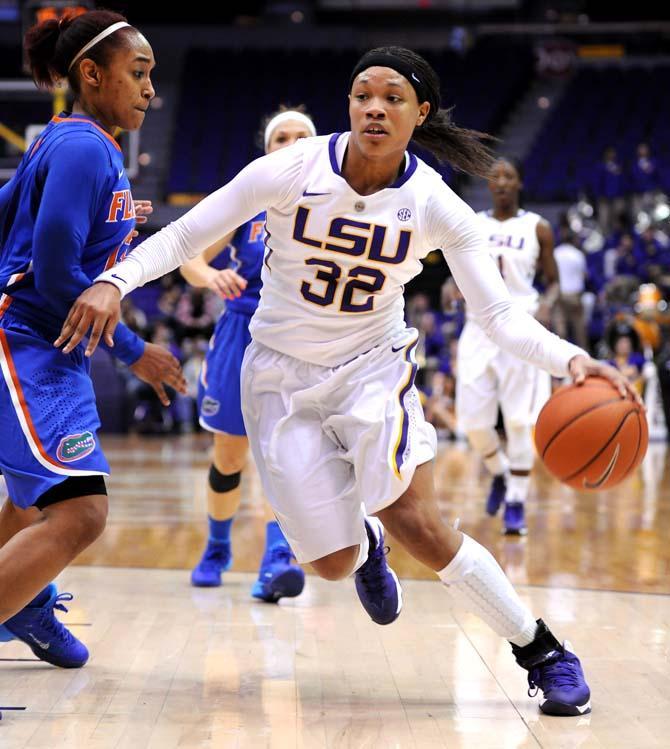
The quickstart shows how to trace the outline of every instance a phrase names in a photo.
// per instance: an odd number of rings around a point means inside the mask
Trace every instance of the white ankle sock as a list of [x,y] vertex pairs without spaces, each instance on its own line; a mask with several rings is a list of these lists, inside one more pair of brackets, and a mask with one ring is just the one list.
[[507,479],[506,502],[525,502],[528,496],[530,481],[530,476],[522,476],[510,474]]
[[[352,573],[353,574],[367,561],[370,547],[370,542],[365,524],[363,523],[361,540],[359,542],[359,551]],[[374,518],[367,518],[368,521],[374,521]]]
[[477,615],[499,635],[519,646],[525,646],[534,640],[537,625],[535,618],[522,602],[505,574],[489,551],[469,536],[463,534],[463,542],[457,554],[445,568],[437,572],[440,579],[450,590],[455,599],[468,610]]
[[509,462],[503,450],[499,448],[494,454],[482,459],[486,468],[492,475],[497,475],[506,474],[509,469]]

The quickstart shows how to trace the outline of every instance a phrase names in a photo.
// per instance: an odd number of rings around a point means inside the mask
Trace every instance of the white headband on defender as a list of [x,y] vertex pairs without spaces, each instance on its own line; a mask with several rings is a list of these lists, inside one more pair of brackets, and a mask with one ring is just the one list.
[[280,124],[287,121],[299,121],[305,125],[312,136],[316,136],[316,130],[314,124],[310,118],[301,112],[293,110],[288,110],[280,113],[273,117],[267,125],[264,132],[264,145],[266,152],[268,147],[271,135],[275,128]]
[[113,24],[101,32],[89,42],[75,55],[68,68],[68,72],[69,72],[77,60],[90,49],[105,38],[121,28],[130,27],[131,24],[124,22],[118,22]]

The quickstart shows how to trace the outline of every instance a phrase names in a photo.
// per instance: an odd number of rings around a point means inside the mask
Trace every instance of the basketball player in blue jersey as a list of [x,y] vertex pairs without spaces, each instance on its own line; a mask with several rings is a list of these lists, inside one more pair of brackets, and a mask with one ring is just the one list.
[[[232,563],[230,536],[232,522],[240,503],[240,477],[247,459],[248,441],[242,415],[240,388],[240,372],[244,353],[250,341],[249,324],[260,300],[261,272],[265,250],[265,215],[264,211],[181,267],[181,273],[192,286],[209,288],[227,300],[225,312],[218,321],[200,377],[198,402],[200,424],[214,435],[214,456],[209,472],[207,491],[209,536],[203,556],[191,575],[192,585],[208,587],[221,585],[221,575]],[[291,563],[294,555],[271,511],[266,513],[266,546],[257,580],[252,589],[253,597],[269,602],[299,595],[304,588],[304,573],[298,565]],[[300,109],[282,108],[265,119],[259,138],[267,154],[295,143],[298,139],[317,135],[313,121]]]
[[[504,501],[503,532],[508,535],[526,535],[525,507],[535,455],[532,439],[532,430],[540,410],[552,392],[549,373],[505,352],[491,340],[475,319],[469,315],[458,344],[458,378],[456,392],[456,410],[460,431],[466,434],[471,445],[482,457],[486,468],[493,476],[486,506],[487,513],[494,516]],[[513,301],[544,322],[548,321],[559,294],[558,271],[553,253],[554,245],[552,227],[538,214],[520,209],[519,199],[522,183],[519,168],[505,158],[498,158],[493,166],[488,183],[493,202],[493,209],[478,214],[489,251],[498,266]],[[507,440],[507,450],[503,450],[495,428],[499,406],[502,412]],[[539,272],[544,283],[544,292],[541,296],[533,284]]]
[[[5,478],[9,497],[0,514],[0,640],[22,639],[40,659],[62,667],[82,667],[89,652],[55,617],[54,609],[66,610],[63,603],[73,596],[59,592],[51,581],[104,530],[107,512],[105,477],[109,469],[96,435],[99,423],[88,363],[82,346],[66,355],[52,346],[54,332],[60,328],[72,301],[102,270],[110,268],[127,253],[135,224],[135,210],[120,148],[112,136],[118,126],[133,131],[141,126],[154,91],[149,77],[155,61],[147,40],[119,14],[95,11],[72,18],[46,21],[27,31],[25,47],[35,83],[49,89],[57,80],[67,78],[75,97],[73,112],[54,117],[26,153],[14,177],[0,191],[0,469]],[[110,351],[153,387],[166,403],[165,383],[183,391],[184,383],[176,359],[159,347],[147,344],[122,325],[108,343]]]
[[388,47],[366,52],[351,73],[349,101],[350,132],[305,139],[250,163],[233,180],[136,248],[113,272],[107,271],[75,302],[56,342],[70,352],[92,328],[87,351],[112,335],[120,315],[120,300],[128,290],[171,271],[265,209],[268,236],[261,299],[250,326],[251,338],[242,367],[242,407],[250,445],[268,498],[296,557],[326,580],[341,580],[354,574],[357,596],[374,623],[389,625],[402,613],[402,589],[385,556],[385,526],[412,556],[430,568],[458,602],[480,617],[497,635],[508,640],[517,663],[526,670],[530,689],[543,691],[540,710],[555,715],[582,715],[590,711],[590,692],[579,660],[522,601],[492,555],[473,538],[444,523],[436,502],[434,484],[435,430],[426,422],[414,383],[417,331],[404,325],[403,286],[422,269],[420,260],[436,247],[441,248],[470,310],[500,348],[579,384],[592,374],[610,379],[623,397],[639,398],[621,374],[548,331],[513,301],[486,246],[477,217],[424,162],[406,150],[410,139],[427,148],[437,157],[468,173],[488,176],[493,160],[474,132],[457,127],[440,104],[440,81],[428,62],[409,49]]

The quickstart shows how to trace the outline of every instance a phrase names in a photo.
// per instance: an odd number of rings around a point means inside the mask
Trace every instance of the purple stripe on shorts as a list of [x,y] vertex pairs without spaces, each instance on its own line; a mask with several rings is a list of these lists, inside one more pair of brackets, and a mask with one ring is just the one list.
[[404,354],[406,361],[412,365],[410,378],[399,394],[399,399],[402,410],[402,427],[401,438],[395,453],[394,460],[396,468],[399,474],[404,458],[404,453],[407,445],[409,425],[409,416],[404,401],[405,396],[414,385],[418,365],[412,360],[411,355],[418,342],[418,337],[411,343],[407,347]]

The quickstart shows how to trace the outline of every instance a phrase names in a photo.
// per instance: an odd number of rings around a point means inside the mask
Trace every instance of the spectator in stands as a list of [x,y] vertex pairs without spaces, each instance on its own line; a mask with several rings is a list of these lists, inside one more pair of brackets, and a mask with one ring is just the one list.
[[609,234],[614,229],[615,216],[625,210],[625,202],[624,198],[626,190],[624,173],[616,151],[613,147],[608,147],[604,152],[602,160],[596,169],[594,178],[593,191],[598,203],[598,221],[605,234]]
[[141,337],[144,337],[147,330],[147,318],[144,312],[135,305],[131,297],[127,296],[121,301],[121,312],[122,320],[128,328]]
[[430,304],[429,297],[423,293],[417,293],[407,299],[405,310],[406,319],[408,326],[412,327],[419,328],[421,317],[425,312],[430,310]]
[[180,338],[188,336],[211,336],[216,322],[223,307],[218,303],[216,295],[206,293],[205,289],[192,287],[183,291],[176,308],[175,317],[178,333]]
[[615,246],[606,251],[604,259],[604,274],[606,282],[613,280],[617,276],[638,276],[639,272],[638,265],[635,255],[635,238],[631,232],[624,232]]
[[564,338],[568,337],[584,350],[589,350],[582,297],[585,290],[587,271],[586,259],[582,250],[575,246],[574,236],[568,227],[564,226],[560,230],[558,246],[554,249],[554,256],[559,272],[560,295],[557,304],[554,308],[554,326],[557,334]]
[[418,348],[423,354],[427,362],[437,363],[442,353],[445,343],[441,330],[437,323],[436,314],[430,310],[423,313],[419,326],[419,337]]
[[625,322],[617,322],[611,328],[608,334],[608,341],[609,347],[612,352],[612,356],[608,363],[615,367],[625,375],[640,392],[642,388],[642,372],[645,361],[641,349],[639,337],[635,330]]
[[178,428],[181,433],[189,433],[198,427],[197,410],[197,402],[199,378],[200,373],[207,349],[207,340],[203,338],[185,338],[182,342],[182,354],[183,362],[182,367],[187,389],[185,394],[178,394],[175,400],[175,413]]
[[653,227],[649,226],[642,233],[636,249],[636,255],[642,278],[646,281],[659,283],[670,267],[670,247],[666,236],[660,232],[655,231]]
[[159,299],[157,305],[159,310],[167,320],[173,320],[176,312],[176,308],[182,295],[183,287],[177,281],[174,273],[167,275],[160,280],[160,284],[164,290]]
[[636,157],[633,163],[631,171],[632,209],[634,220],[640,212],[651,207],[655,195],[660,186],[657,163],[651,155],[650,146],[643,142],[637,145]]
[[443,436],[453,438],[456,434],[455,393],[455,380],[450,372],[439,369],[433,373],[430,386],[427,390],[424,406],[425,417],[438,431],[443,429]]
[[452,277],[450,277],[444,283],[441,288],[440,302],[441,300],[440,321],[443,337],[447,340],[460,337],[465,321],[465,304],[461,293]]

